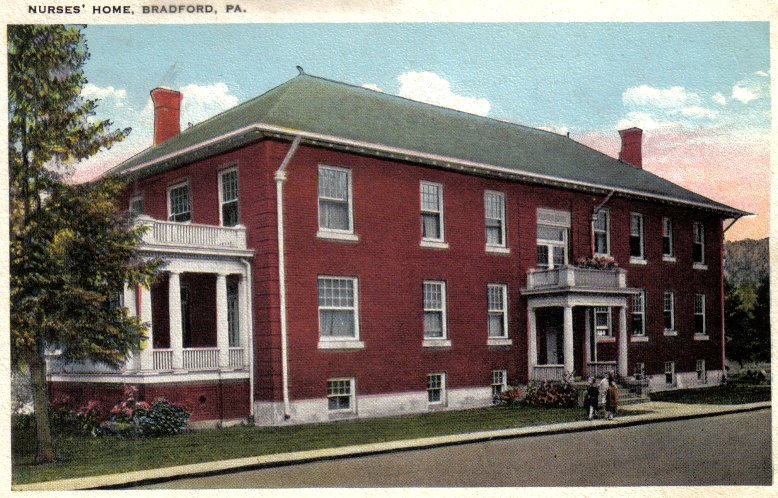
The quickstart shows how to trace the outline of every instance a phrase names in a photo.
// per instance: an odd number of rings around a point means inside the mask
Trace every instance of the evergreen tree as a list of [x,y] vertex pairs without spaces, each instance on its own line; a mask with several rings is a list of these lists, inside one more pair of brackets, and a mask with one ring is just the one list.
[[760,279],[757,295],[756,303],[753,310],[753,318],[752,325],[755,342],[755,347],[753,353],[753,359],[756,361],[770,361],[770,284],[769,273]]
[[159,262],[141,260],[135,252],[141,235],[127,214],[121,214],[115,200],[122,187],[115,179],[79,186],[64,183],[61,167],[90,156],[124,138],[130,130],[113,130],[111,121],[95,119],[96,101],[82,98],[81,91],[86,82],[82,67],[89,56],[81,27],[56,25],[16,25],[8,27],[9,138],[11,355],[13,367],[30,369],[34,395],[38,462],[52,462],[55,458],[48,416],[48,393],[46,381],[46,352],[52,348],[61,349],[63,361],[90,359],[112,365],[120,364],[130,351],[140,346],[146,331],[138,318],[129,317],[125,309],[110,304],[112,298],[123,290],[125,283],[148,285]]

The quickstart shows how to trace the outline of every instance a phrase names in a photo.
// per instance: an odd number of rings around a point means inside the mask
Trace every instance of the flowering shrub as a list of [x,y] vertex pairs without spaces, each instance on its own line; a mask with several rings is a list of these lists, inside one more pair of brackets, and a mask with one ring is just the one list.
[[578,391],[568,382],[554,383],[546,381],[541,384],[533,384],[528,386],[524,402],[527,406],[565,408],[577,406],[578,400]]
[[584,257],[576,259],[576,265],[581,268],[597,269],[601,269],[601,270],[618,268],[618,265],[614,258],[609,256],[597,256],[593,257]]
[[78,408],[74,408],[71,398],[67,396],[61,396],[56,398],[50,402],[50,407],[49,411],[51,427],[56,432],[64,433],[93,434],[97,428],[107,417],[104,407],[98,400],[90,400],[86,403]]
[[169,402],[161,398],[156,400],[151,404],[145,401],[136,401],[138,389],[133,386],[128,386],[124,392],[125,400],[118,403],[111,409],[110,419],[101,423],[98,433],[101,435],[128,438],[154,437],[181,433],[186,430],[190,413],[182,407]]
[[495,396],[494,402],[498,405],[512,407],[517,406],[524,400],[526,393],[523,389],[517,387],[502,391],[499,395]]

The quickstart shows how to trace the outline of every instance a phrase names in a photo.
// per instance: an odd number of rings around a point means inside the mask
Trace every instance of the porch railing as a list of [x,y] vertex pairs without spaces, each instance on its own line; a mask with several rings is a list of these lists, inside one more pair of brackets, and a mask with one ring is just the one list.
[[537,270],[530,270],[527,275],[527,290],[532,290],[558,287],[573,288],[613,289],[626,288],[626,274],[624,270],[618,269],[601,269],[581,268],[570,266],[565,266],[560,268]]
[[183,351],[183,368],[187,370],[194,370],[217,369],[219,366],[219,352],[218,348],[185,348]]
[[229,368],[242,368],[244,365],[244,348],[232,347],[229,350]]
[[602,362],[588,362],[589,372],[589,376],[594,377],[603,377],[610,373],[614,374],[618,371],[618,367],[617,362],[613,361],[606,361]]
[[156,220],[146,216],[139,216],[136,223],[151,227],[142,237],[143,242],[149,244],[195,247],[206,247],[236,249],[246,249],[246,230],[243,226],[231,227],[224,227],[209,225],[171,222]]
[[535,365],[533,368],[533,380],[538,381],[562,381],[564,378],[564,365]]
[[153,366],[154,370],[159,371],[167,371],[173,369],[172,364],[173,353],[172,349],[153,349]]

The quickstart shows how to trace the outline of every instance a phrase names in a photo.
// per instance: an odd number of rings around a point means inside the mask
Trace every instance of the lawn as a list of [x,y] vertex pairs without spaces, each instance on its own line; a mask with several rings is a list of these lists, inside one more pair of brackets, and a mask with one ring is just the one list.
[[713,387],[689,389],[651,393],[650,397],[652,401],[665,401],[678,403],[699,404],[740,404],[766,401],[770,401],[770,385],[727,384]]
[[61,462],[52,465],[34,466],[35,439],[33,430],[15,431],[12,436],[12,450],[13,462],[12,479],[15,484],[115,473],[162,467],[297,451],[463,433],[573,421],[583,419],[583,410],[579,408],[563,409],[489,407],[462,411],[442,412],[400,417],[336,422],[323,424],[275,428],[239,427],[209,430],[155,439],[133,440],[68,436],[59,436],[54,443]]

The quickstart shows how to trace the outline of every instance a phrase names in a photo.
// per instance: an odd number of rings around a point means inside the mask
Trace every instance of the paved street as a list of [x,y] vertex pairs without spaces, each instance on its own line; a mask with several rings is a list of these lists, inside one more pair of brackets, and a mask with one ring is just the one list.
[[771,483],[770,409],[753,412],[588,432],[513,439],[320,462],[200,478],[178,480],[145,487],[170,489],[215,488],[339,487],[450,486],[465,487],[486,486],[741,485],[767,485]]

